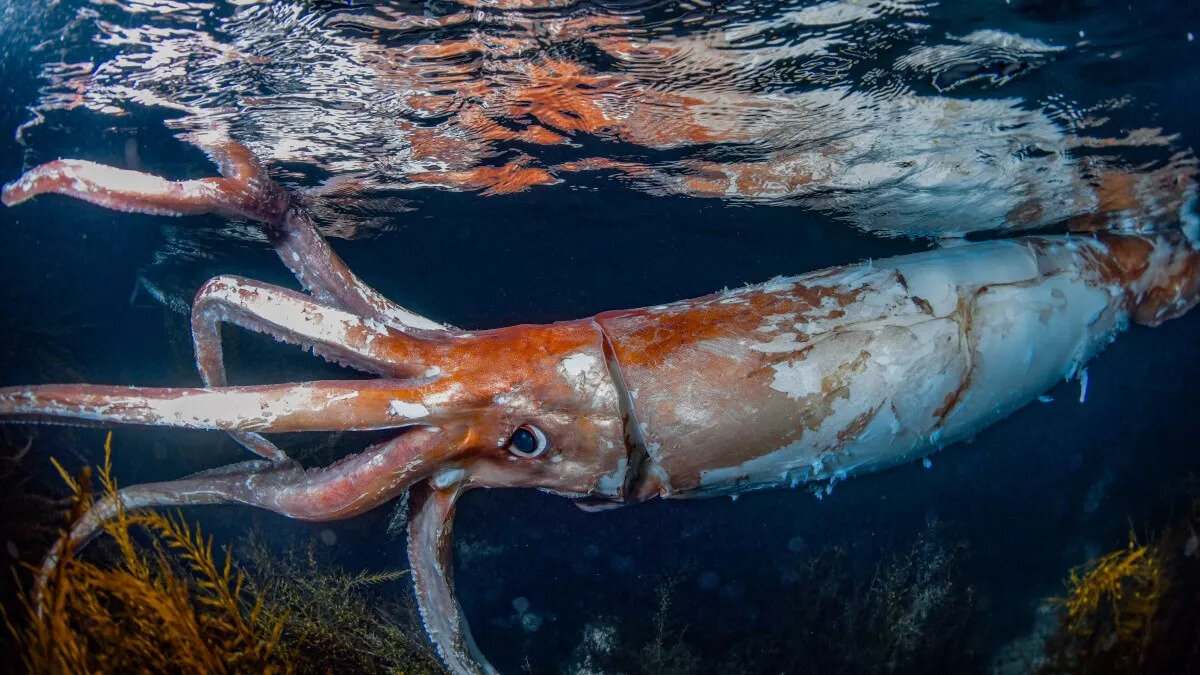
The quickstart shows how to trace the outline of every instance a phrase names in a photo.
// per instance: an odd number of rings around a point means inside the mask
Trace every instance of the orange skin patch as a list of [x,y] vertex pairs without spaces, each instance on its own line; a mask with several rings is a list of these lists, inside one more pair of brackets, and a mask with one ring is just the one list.
[[454,186],[480,191],[486,196],[519,192],[536,185],[549,185],[559,181],[544,169],[526,166],[523,162],[516,161],[498,167],[482,166],[465,171],[416,173],[409,176],[414,182],[448,186]]
[[[755,291],[739,294],[740,302],[721,302],[730,296],[715,294],[691,301],[664,306],[661,310],[655,308],[610,312],[598,315],[597,320],[606,326],[620,326],[621,342],[616,345],[620,362],[624,365],[652,367],[670,358],[676,351],[710,339],[753,332],[764,324],[764,317],[771,315],[790,315],[796,320],[838,318],[840,309],[822,309],[822,301],[828,298],[839,306],[853,302],[859,294],[836,287],[797,285],[794,289],[785,293]],[[635,344],[637,348],[625,349],[623,344]]]
[[[402,170],[415,181],[496,195],[554,183],[554,170],[576,171],[590,160],[569,161],[556,167],[538,165],[546,160],[529,158],[501,172],[491,166],[495,157],[515,145],[532,153],[530,146],[562,146],[583,135],[659,150],[762,141],[780,128],[758,128],[764,111],[779,110],[779,101],[744,89],[739,82],[709,82],[693,87],[656,77],[655,73],[703,66],[696,55],[723,48],[706,33],[692,41],[641,34],[632,29],[637,16],[600,11],[556,15],[519,11],[556,3],[472,0],[467,4],[496,11],[461,13],[432,18],[392,16],[377,27],[396,22],[397,31],[478,22],[481,27],[463,35],[397,47],[375,40],[357,45],[362,62],[377,70],[380,83],[394,91],[398,102],[432,123],[411,133],[413,161]],[[1104,231],[1127,221],[1163,222],[1177,215],[1196,174],[1194,159],[1177,156],[1164,168],[1134,173],[1108,168],[1103,157],[1085,161],[1061,176],[1073,200],[1070,205],[1051,200],[1030,180],[1011,185],[1015,205],[996,218],[1000,227],[1017,231],[1070,217],[1073,231]],[[693,157],[669,163],[617,167],[644,189],[709,197],[775,200],[802,199],[821,186],[847,177],[857,156],[854,144],[829,138],[808,157],[784,150],[750,161],[715,161]],[[1169,146],[1173,139],[1155,129],[1139,129],[1115,140],[1064,136],[1059,153],[1079,147]],[[547,45],[587,44],[611,57],[616,63],[605,72],[563,57]],[[436,169],[421,165],[423,158],[446,163]],[[948,99],[946,109],[962,108]]]

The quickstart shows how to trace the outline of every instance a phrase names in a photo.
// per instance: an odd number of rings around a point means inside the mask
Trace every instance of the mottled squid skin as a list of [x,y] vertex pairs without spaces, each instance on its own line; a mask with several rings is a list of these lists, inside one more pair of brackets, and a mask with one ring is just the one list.
[[[309,217],[240,145],[206,142],[224,178],[177,182],[80,161],[59,161],[33,169],[2,192],[9,206],[46,191],[66,194],[111,208],[165,214],[218,213],[257,220],[311,296],[237,277],[217,277],[200,288],[193,309],[193,334],[203,387],[158,389],[70,384],[0,388],[0,417],[15,420],[147,425],[222,430],[264,458],[166,483],[133,486],[98,504],[58,546],[78,546],[120,508],[203,503],[244,503],[310,521],[354,516],[411,490],[409,554],[424,625],[448,667],[457,672],[493,672],[471,638],[451,586],[451,525],[457,496],[476,487],[535,487],[565,496],[590,510],[654,498],[704,496],[835,479],[894,465],[971,435],[1074,373],[1131,320],[1152,325],[1183,313],[1197,302],[1200,258],[1186,233],[1030,237],[971,244],[836,268],[668,305],[607,313],[583,320],[465,332],[429,320],[388,301],[352,274],[318,234]],[[379,379],[227,387],[219,337],[221,322],[267,333]],[[324,468],[302,469],[260,432],[390,429],[398,436]]]
[[1152,324],[1183,312],[1194,302],[1195,255],[1188,246],[1152,239],[1063,236],[986,242],[832,269],[660,307],[603,314],[597,318],[613,344],[648,460],[635,497],[725,494],[839,478],[900,463],[965,438],[1020,407],[1077,370],[1133,318]]

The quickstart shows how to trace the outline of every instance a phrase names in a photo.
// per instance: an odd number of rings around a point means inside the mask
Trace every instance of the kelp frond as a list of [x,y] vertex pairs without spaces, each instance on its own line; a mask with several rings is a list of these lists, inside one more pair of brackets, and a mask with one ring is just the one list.
[[301,671],[374,673],[379,672],[430,673],[443,671],[423,636],[413,607],[400,598],[412,599],[407,590],[389,594],[379,586],[405,579],[409,570],[392,570],[381,572],[351,572],[319,553],[313,541],[299,547],[289,546],[281,553],[265,541],[261,534],[252,533],[238,547],[238,557],[249,571],[248,582],[252,591],[261,593],[265,583],[270,583],[272,604],[259,620],[271,623],[283,619],[282,642],[295,656]]
[[[279,645],[282,618],[273,625],[263,623],[264,595],[246,593],[243,575],[234,571],[228,554],[221,565],[214,559],[211,540],[179,518],[148,511],[130,515],[122,509],[102,528],[115,544],[115,563],[107,567],[81,558],[64,546],[58,563],[45,577],[40,588],[24,600],[25,624],[8,623],[23,652],[24,666],[31,672],[169,672],[190,673],[275,672],[291,670]],[[91,478],[86,470],[75,480],[59,467],[75,494],[69,526],[79,521],[91,506]],[[111,470],[111,433],[105,443],[105,461],[98,475],[105,496],[116,495],[117,486]],[[137,546],[133,532],[136,528],[150,535],[150,545]]]
[[1132,532],[1126,548],[1108,553],[1069,573],[1068,594],[1062,601],[1065,607],[1067,629],[1078,637],[1089,637],[1107,623],[1119,641],[1135,644],[1146,642],[1151,622],[1165,589],[1162,562],[1156,550],[1139,543]]
[[[387,600],[377,587],[406,578],[408,570],[353,573],[319,559],[314,546],[278,552],[253,539],[236,558],[227,549],[224,556],[214,554],[214,538],[176,513],[119,510],[102,527],[109,541],[104,555],[82,560],[66,546],[37,589],[23,598],[23,617],[8,623],[28,672],[68,673],[89,672],[256,673],[289,672],[441,672],[410,609]],[[86,468],[76,477],[54,462],[74,495],[67,531],[92,508],[92,472]],[[111,433],[105,443],[105,460],[96,473],[102,498],[117,495],[118,485],[111,468]]]
[[1167,673],[1194,672],[1200,660],[1200,575],[1200,498],[1192,498],[1189,510],[1168,525],[1163,533],[1144,545],[1132,532],[1125,547],[1100,556],[1069,573],[1066,597],[1051,599],[1051,605],[1061,608],[1059,629],[1046,640],[1044,662],[1039,670],[1044,673],[1075,672],[1102,673]]

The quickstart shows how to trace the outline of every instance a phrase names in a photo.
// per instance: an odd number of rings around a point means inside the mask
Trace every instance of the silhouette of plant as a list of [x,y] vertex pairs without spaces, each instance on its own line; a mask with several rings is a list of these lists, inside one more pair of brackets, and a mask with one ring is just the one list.
[[586,673],[621,672],[638,673],[712,673],[961,672],[977,669],[974,653],[966,646],[976,592],[963,578],[966,543],[952,535],[949,526],[935,523],[919,534],[909,547],[883,560],[870,574],[856,573],[847,550],[832,546],[801,561],[790,592],[775,601],[786,606],[786,620],[767,631],[730,627],[730,635],[690,635],[673,610],[678,584],[675,579],[659,587],[657,609],[647,621],[601,620],[585,627],[583,639],[574,656],[573,672]]

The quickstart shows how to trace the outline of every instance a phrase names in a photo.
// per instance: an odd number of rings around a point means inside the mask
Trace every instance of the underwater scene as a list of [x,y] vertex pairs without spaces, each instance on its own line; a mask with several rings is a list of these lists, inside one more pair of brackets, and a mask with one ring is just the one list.
[[359,673],[1200,673],[1200,311],[1200,164],[1200,4],[1187,0],[680,0],[279,0],[0,0],[0,220],[0,599],[4,672]]

